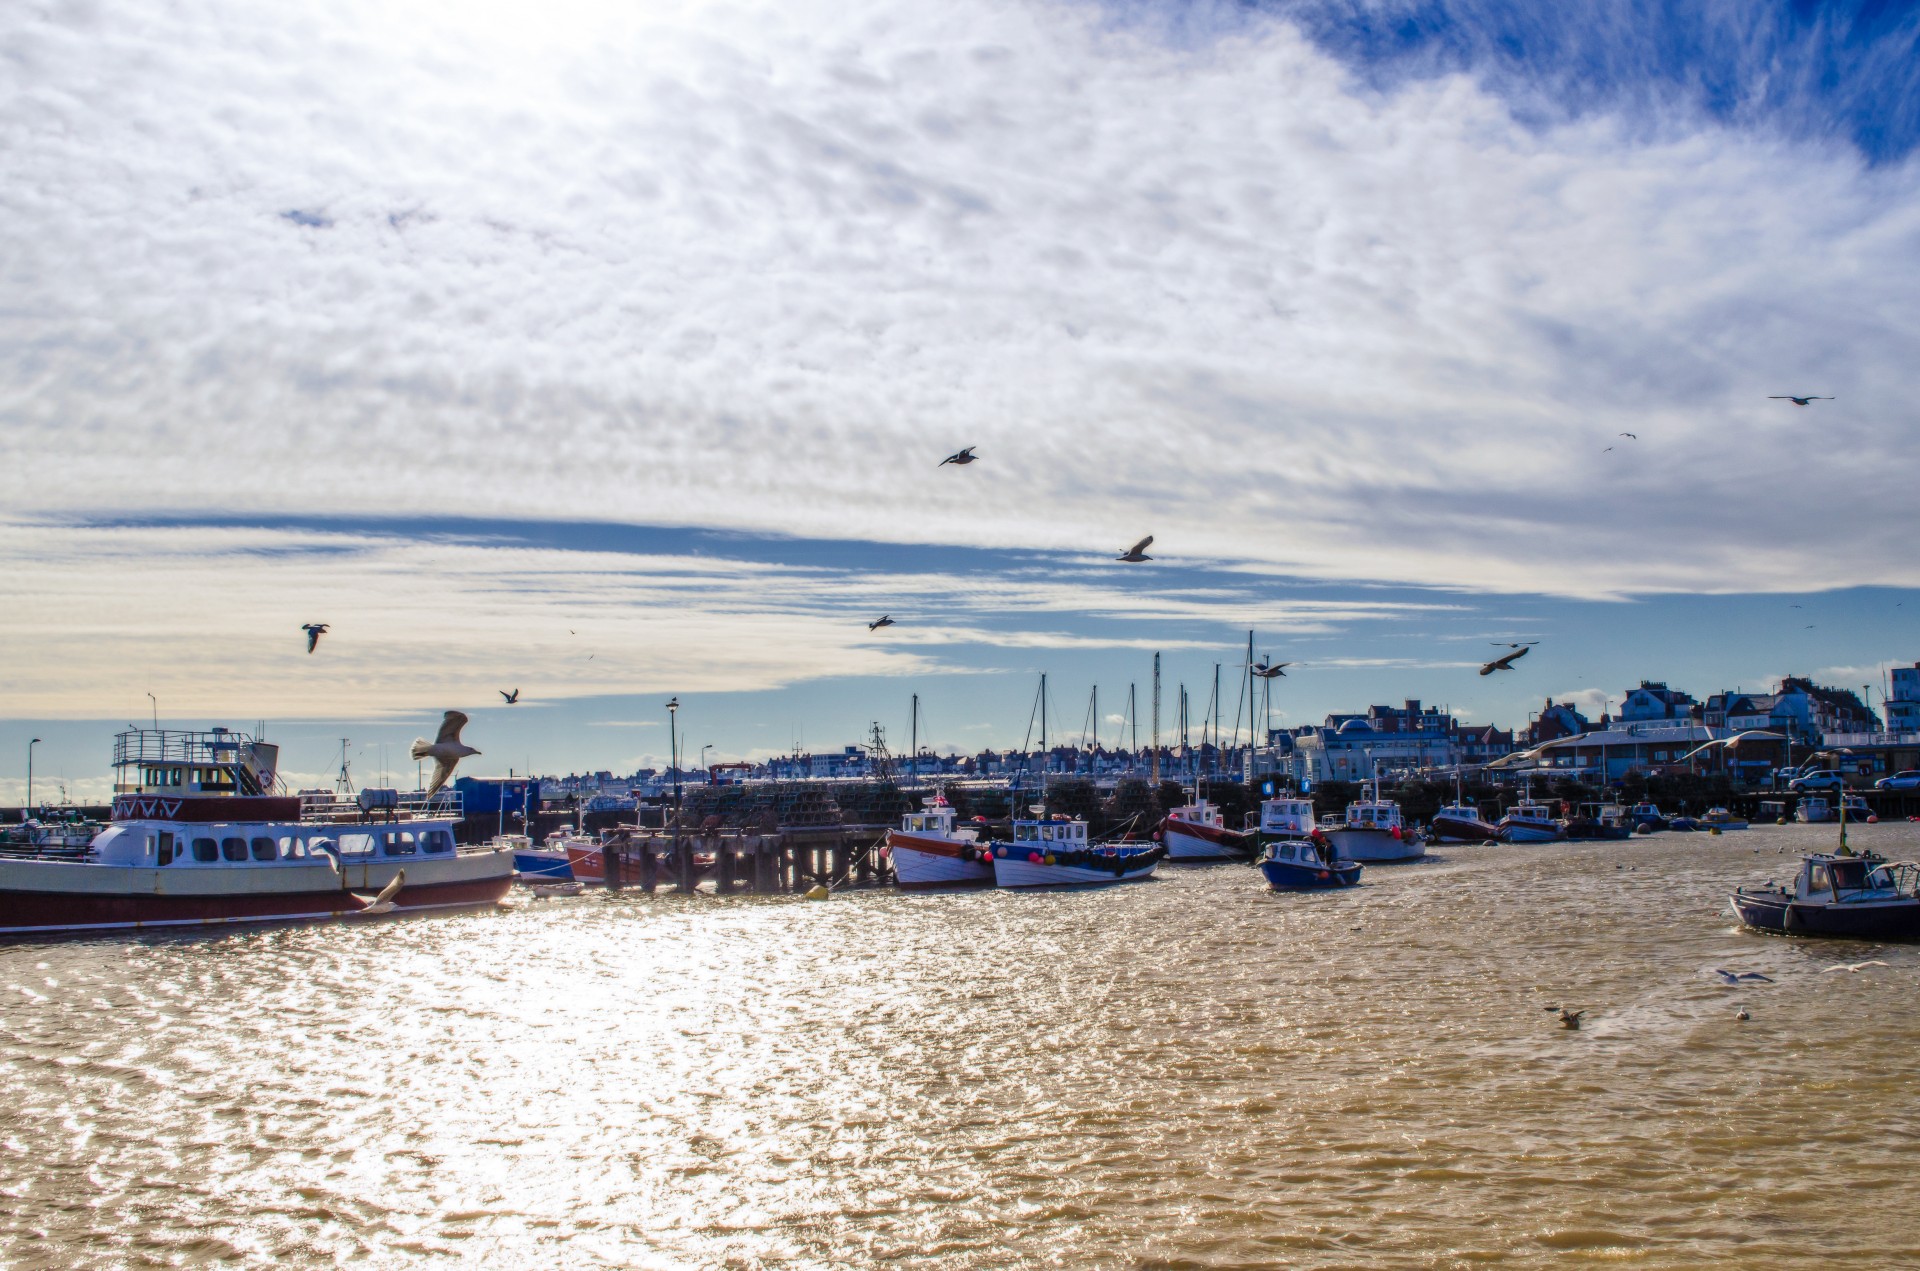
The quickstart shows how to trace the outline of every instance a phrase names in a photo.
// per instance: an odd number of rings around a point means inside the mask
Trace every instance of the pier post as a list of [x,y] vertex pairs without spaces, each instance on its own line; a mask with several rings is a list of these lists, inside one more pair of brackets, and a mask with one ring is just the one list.
[[657,888],[658,878],[658,862],[653,836],[649,834],[640,849],[640,868],[642,889],[648,894],[653,894]]
[[619,890],[621,886],[621,854],[616,840],[608,840],[602,850],[604,884],[610,890]]
[[723,834],[718,837],[716,852],[716,890],[718,894],[725,895],[731,892],[734,885],[736,869],[736,840],[730,839]]

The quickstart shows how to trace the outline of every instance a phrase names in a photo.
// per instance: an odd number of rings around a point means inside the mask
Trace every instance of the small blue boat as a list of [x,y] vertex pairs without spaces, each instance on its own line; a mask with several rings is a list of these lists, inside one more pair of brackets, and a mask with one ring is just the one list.
[[1731,897],[1732,907],[1745,926],[1792,935],[1853,937],[1863,939],[1912,939],[1920,936],[1920,869],[1911,864],[1890,862],[1876,854],[1852,855],[1843,846],[1840,853],[1818,853],[1805,855],[1793,886],[1739,887]]
[[1260,846],[1259,867],[1271,890],[1313,890],[1354,886],[1359,881],[1363,867],[1357,862],[1340,858],[1334,844],[1317,828],[1311,801],[1284,797],[1263,801],[1257,839]]

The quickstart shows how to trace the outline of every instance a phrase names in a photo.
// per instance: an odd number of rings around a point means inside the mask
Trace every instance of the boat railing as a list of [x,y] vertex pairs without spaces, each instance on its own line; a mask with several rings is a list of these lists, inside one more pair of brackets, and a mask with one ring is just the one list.
[[[443,789],[430,796],[423,792],[368,791],[358,795],[328,794],[304,794],[300,796],[302,820],[338,824],[354,824],[431,819],[438,820],[458,820],[463,818],[463,796],[460,792]],[[367,794],[391,795],[391,798],[367,799]]]
[[253,746],[255,739],[249,734],[227,730],[201,731],[166,729],[138,729],[117,734],[114,740],[114,766],[174,761],[207,764],[232,763]]

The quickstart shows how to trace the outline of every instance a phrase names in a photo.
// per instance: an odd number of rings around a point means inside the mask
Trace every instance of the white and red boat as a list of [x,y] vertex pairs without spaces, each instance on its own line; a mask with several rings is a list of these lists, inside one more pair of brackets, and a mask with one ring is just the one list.
[[992,864],[998,886],[1005,888],[1097,885],[1142,880],[1151,877],[1168,852],[1164,844],[1089,844],[1086,822],[1057,816],[1033,820],[1014,820],[1012,841],[992,847]]
[[348,918],[363,914],[491,905],[504,897],[514,877],[511,852],[457,847],[452,827],[461,816],[459,795],[363,790],[357,797],[285,795],[276,775],[277,747],[218,727],[206,733],[137,729],[118,735],[115,746],[116,794],[111,821],[82,851],[0,851],[0,934],[28,934]]
[[1160,837],[1167,849],[1167,859],[1177,861],[1237,860],[1249,857],[1255,849],[1255,833],[1228,829],[1224,826],[1221,813],[1216,806],[1196,793],[1191,802],[1168,813],[1160,828]]
[[992,853],[981,845],[973,828],[956,828],[956,812],[943,797],[937,796],[927,800],[923,811],[904,814],[900,828],[888,831],[887,844],[897,887],[904,889],[943,887],[993,886],[995,877]]

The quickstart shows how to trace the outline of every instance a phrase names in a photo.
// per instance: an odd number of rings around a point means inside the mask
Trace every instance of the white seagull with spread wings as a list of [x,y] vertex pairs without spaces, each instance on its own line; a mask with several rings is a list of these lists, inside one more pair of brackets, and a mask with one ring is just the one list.
[[468,721],[468,716],[459,711],[446,711],[435,742],[429,743],[423,739],[416,739],[411,749],[411,756],[417,760],[435,759],[435,770],[426,792],[429,797],[439,791],[450,777],[461,758],[482,753],[463,744],[461,740],[461,731]]

